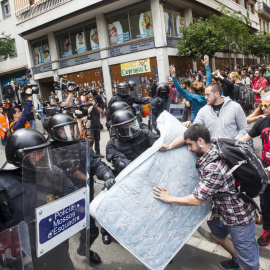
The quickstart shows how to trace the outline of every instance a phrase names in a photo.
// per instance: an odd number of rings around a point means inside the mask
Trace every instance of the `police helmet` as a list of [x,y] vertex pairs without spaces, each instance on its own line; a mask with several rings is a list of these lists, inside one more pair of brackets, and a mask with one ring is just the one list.
[[126,96],[130,95],[130,90],[129,86],[126,82],[122,82],[118,84],[118,95],[122,96]]
[[81,135],[79,130],[78,123],[74,120],[72,116],[65,114],[60,113],[55,115],[50,119],[48,126],[48,132],[51,138],[55,141],[68,144],[72,142],[76,142],[80,140],[81,139]]
[[97,89],[98,88],[94,87],[91,89],[91,93],[94,95],[97,95],[98,93]]
[[163,82],[164,83],[160,83],[157,89],[158,95],[159,96],[163,98],[167,98],[169,94],[170,90],[169,86],[167,85],[169,84],[167,84]]
[[127,82],[129,83],[128,84],[130,88],[130,91],[134,91],[137,85],[136,85],[135,81],[131,80]]
[[38,151],[47,151],[50,144],[43,135],[39,132],[35,130],[26,128],[16,130],[14,133],[11,133],[7,140],[5,150],[6,157],[7,161],[6,162],[1,169],[4,170],[14,170],[19,168],[23,165],[25,157],[32,152]]
[[131,139],[135,138],[140,135],[141,130],[136,116],[135,116],[128,110],[118,110],[113,113],[112,118],[112,126],[115,131],[116,135],[117,138],[121,140],[127,141]]
[[110,110],[110,113],[111,117],[113,113],[118,110],[130,110],[131,112],[131,109],[129,105],[125,102],[121,101],[116,101],[118,102],[114,102],[110,107],[109,112]]

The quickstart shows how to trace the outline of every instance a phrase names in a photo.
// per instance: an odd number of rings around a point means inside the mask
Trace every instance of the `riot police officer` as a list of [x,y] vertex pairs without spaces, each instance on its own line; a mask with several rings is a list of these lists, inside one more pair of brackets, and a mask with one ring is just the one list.
[[109,140],[106,146],[106,156],[107,160],[113,164],[117,174],[121,172],[124,168],[134,160],[146,150],[153,145],[155,141],[159,138],[159,135],[152,132],[147,129],[141,129],[138,122],[136,117],[128,110],[117,110],[112,116],[112,126],[114,130],[116,137]]
[[[23,184],[30,186],[36,185],[36,170],[40,164],[44,165],[50,162],[45,162],[48,158],[48,149],[50,144],[42,134],[35,130],[22,128],[16,131],[10,135],[7,141],[5,151],[7,160],[0,171],[0,230],[3,231],[18,224],[22,221],[27,221],[27,217],[35,214],[34,210],[37,207],[38,199],[28,196],[31,192],[31,189],[23,188]],[[66,269],[73,270],[75,269],[68,252],[68,241],[63,242],[39,258],[37,258],[36,253],[35,233],[36,227],[34,222],[28,222],[30,239],[32,240],[31,245],[32,257],[34,269],[39,269],[43,270],[50,269]],[[59,196],[64,196],[74,191],[74,187],[71,182],[62,171],[52,165],[48,173],[44,172],[43,175],[49,189],[53,189],[53,185],[61,186],[61,192],[59,188]],[[24,183],[23,173],[27,174],[28,183]],[[32,209],[28,213],[26,209]],[[30,205],[30,208],[25,207]]]
[[152,124],[154,128],[157,132],[159,135],[159,131],[157,127],[157,119],[161,113],[165,110],[169,111],[169,108],[170,104],[174,104],[176,102],[171,98],[169,97],[170,89],[167,83],[160,83],[157,89],[157,95],[152,99],[151,104],[151,116]]
[[[130,107],[135,115],[137,113],[133,111],[133,107],[132,108],[133,103],[138,104],[147,104],[151,101],[150,100],[149,98],[143,98],[135,97],[130,95],[130,87],[126,82],[122,82],[118,84],[118,91],[116,95],[112,97],[108,104],[108,109],[110,110],[111,105],[115,102],[118,101],[122,101],[127,103]],[[106,124],[108,127],[108,122],[110,122],[110,115],[108,111],[107,111],[106,115],[107,119],[107,124]]]
[[[137,119],[129,110],[116,110],[112,115],[112,127],[116,137],[112,137],[108,142],[106,146],[106,156],[107,160],[113,164],[115,170],[115,174],[119,174],[121,171],[146,150],[153,145],[155,141],[159,138],[159,135],[153,133],[147,129],[141,129]],[[110,239],[110,236],[107,231],[102,228],[101,231],[103,237]]]
[[[48,131],[52,146],[56,148],[64,148],[59,159],[63,160],[61,167],[66,173],[69,178],[80,188],[86,186],[85,164],[87,154],[84,145],[81,145],[82,139],[77,122],[73,118],[72,116],[64,114],[56,114],[49,120]],[[105,181],[105,186],[108,190],[115,182],[114,175],[111,169],[103,162],[101,160],[91,148],[90,151],[90,203],[94,197],[94,180],[93,176],[94,174],[100,179]],[[90,247],[98,236],[99,232],[94,220],[90,215]],[[86,240],[84,234],[81,234],[80,241],[80,245],[76,252],[81,256],[85,256],[84,252],[86,245]],[[90,249],[90,262],[96,264],[101,262],[99,255]],[[74,145],[77,151],[73,151],[71,156],[67,149],[62,147],[68,145]]]
[[157,79],[153,77],[153,78],[150,79],[149,82],[148,88],[149,94],[150,97],[153,98],[156,96],[157,88]]

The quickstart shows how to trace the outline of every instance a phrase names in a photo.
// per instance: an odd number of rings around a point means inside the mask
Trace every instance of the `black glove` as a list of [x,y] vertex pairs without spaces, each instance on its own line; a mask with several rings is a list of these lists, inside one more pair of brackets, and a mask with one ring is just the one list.
[[110,178],[109,179],[105,181],[105,187],[109,190],[116,182],[114,178],[112,177]]

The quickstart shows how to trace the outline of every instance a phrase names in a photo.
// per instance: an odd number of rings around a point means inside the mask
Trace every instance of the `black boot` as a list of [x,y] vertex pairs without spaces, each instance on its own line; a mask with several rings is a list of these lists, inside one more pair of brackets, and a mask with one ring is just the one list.
[[95,252],[91,250],[90,249],[90,254],[89,259],[90,263],[97,264],[101,263],[101,259],[99,255]]
[[102,234],[102,240],[105,245],[107,245],[111,243],[111,236],[108,234]]

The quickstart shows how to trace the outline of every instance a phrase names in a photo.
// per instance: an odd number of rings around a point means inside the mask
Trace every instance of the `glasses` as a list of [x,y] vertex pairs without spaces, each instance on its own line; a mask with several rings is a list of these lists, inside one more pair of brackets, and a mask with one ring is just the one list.
[[270,104],[264,104],[261,103],[259,104],[260,108],[264,108],[262,107],[267,108],[270,106]]

